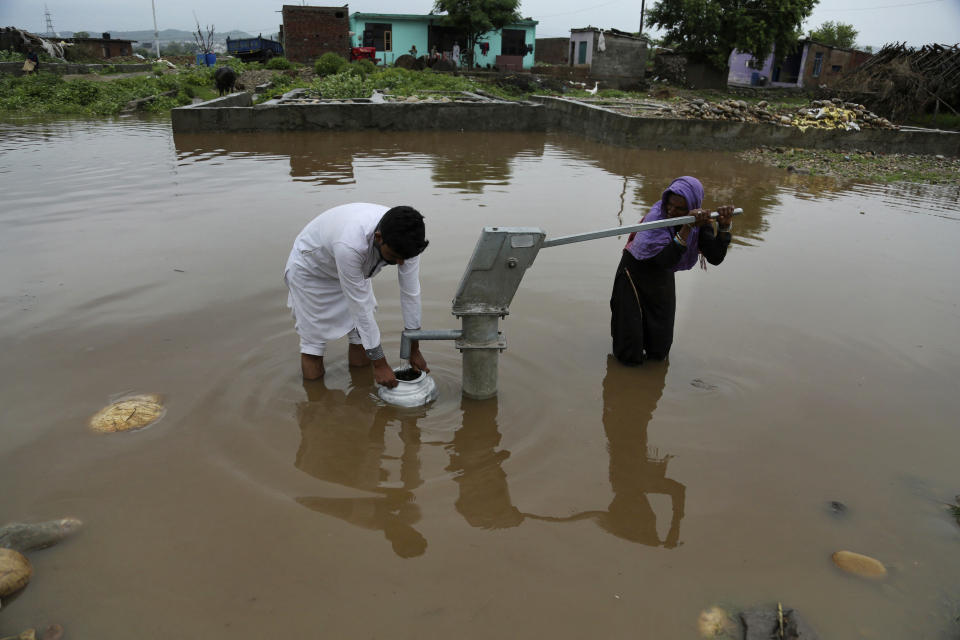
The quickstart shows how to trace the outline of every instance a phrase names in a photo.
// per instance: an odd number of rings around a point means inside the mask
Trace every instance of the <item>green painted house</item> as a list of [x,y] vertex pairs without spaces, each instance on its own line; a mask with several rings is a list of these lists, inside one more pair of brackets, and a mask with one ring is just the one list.
[[[465,39],[457,30],[441,25],[442,17],[435,15],[365,13],[356,12],[350,15],[350,30],[351,46],[374,46],[381,65],[391,66],[399,56],[411,53],[414,46],[417,56],[426,55],[435,47],[438,53],[451,59],[455,43],[464,55]],[[529,68],[533,66],[537,20],[525,19],[502,29],[485,34],[475,48],[474,60],[477,67],[497,66],[501,68]]]

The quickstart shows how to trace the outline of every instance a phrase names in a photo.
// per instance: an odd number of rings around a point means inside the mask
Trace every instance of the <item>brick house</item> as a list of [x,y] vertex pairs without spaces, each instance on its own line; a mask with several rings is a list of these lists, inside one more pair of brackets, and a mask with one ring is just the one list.
[[292,5],[283,5],[282,10],[283,23],[281,33],[285,56],[290,60],[303,63],[311,63],[325,53],[332,52],[348,59],[351,45],[348,5],[340,7],[327,7]]
[[536,55],[536,62],[540,62],[557,65],[565,65],[569,64],[569,47],[570,39],[567,37],[556,37],[552,38],[537,38],[535,43]]
[[829,86],[838,80],[842,74],[859,67],[873,55],[863,51],[834,47],[807,39],[799,41],[797,49],[776,65],[773,52],[761,63],[757,61],[749,54],[735,50],[730,54],[729,63],[728,84],[744,86],[763,84],[774,87],[803,87],[814,88],[822,85]]
[[647,52],[646,39],[615,29],[601,29],[593,27],[571,29],[569,41],[569,66],[587,66],[591,78],[621,84],[625,81],[635,81],[644,78]]
[[73,50],[84,57],[107,59],[114,57],[125,56],[133,56],[133,40],[115,39],[111,38],[109,33],[103,33],[101,38],[72,38],[68,40],[73,46]]

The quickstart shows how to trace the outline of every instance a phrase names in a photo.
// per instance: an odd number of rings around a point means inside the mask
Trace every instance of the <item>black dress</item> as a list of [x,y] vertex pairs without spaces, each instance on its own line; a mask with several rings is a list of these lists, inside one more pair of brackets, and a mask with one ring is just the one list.
[[[686,249],[672,240],[658,255],[639,261],[625,249],[615,277],[610,303],[611,311],[611,329],[614,356],[623,364],[638,365],[648,358],[661,360],[667,357],[672,344],[676,302],[675,293],[674,269]],[[699,230],[698,249],[710,264],[717,265],[722,262],[731,239],[730,232],[715,232],[713,225],[705,225]],[[679,231],[679,227],[671,227],[671,237]]]

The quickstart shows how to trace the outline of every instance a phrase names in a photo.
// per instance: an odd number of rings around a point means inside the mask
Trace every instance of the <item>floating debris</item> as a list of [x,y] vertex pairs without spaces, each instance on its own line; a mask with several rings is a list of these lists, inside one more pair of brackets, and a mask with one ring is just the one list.
[[111,433],[135,430],[148,426],[163,416],[165,412],[161,396],[154,394],[144,394],[124,398],[113,403],[102,409],[89,419],[89,428],[102,433]]
[[713,606],[701,612],[698,619],[698,628],[702,637],[707,638],[713,638],[733,633],[735,629],[733,621],[727,611],[718,606]]
[[695,378],[690,383],[693,387],[704,390],[709,391],[717,390],[719,388],[715,385],[707,382],[699,378]]
[[827,506],[828,512],[832,515],[839,517],[847,515],[848,507],[843,503],[839,501],[830,501]]
[[887,573],[885,566],[879,561],[868,556],[853,552],[843,550],[835,552],[832,556],[832,560],[837,567],[847,572],[863,577],[879,579],[885,577]]

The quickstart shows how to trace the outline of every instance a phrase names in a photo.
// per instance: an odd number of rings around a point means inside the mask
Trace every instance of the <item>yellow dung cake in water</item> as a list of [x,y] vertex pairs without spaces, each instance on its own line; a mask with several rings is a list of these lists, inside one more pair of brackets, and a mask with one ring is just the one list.
[[16,551],[9,549],[0,549],[0,597],[5,597],[20,590],[26,586],[32,575],[32,567],[26,557]]
[[117,401],[105,407],[90,418],[89,424],[90,428],[97,432],[106,433],[120,432],[134,430],[148,426],[160,418],[165,412],[161,396],[154,394],[145,394],[125,398]]

